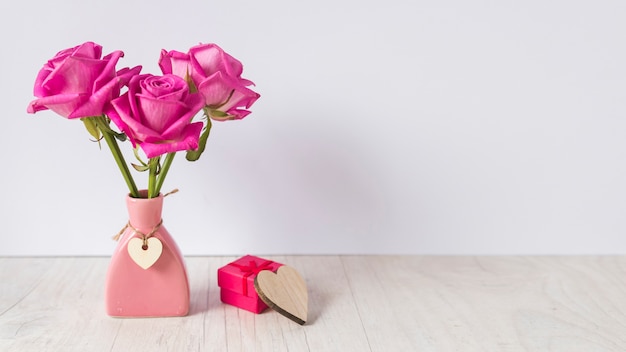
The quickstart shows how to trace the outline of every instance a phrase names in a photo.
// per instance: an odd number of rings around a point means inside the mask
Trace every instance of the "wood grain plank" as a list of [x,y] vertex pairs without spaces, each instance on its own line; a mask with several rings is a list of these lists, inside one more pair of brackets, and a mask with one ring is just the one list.
[[358,310],[361,323],[367,336],[368,342],[372,351],[394,351],[427,350],[430,346],[424,330],[420,328],[420,321],[414,319],[425,316],[422,312],[411,310],[419,307],[419,302],[415,302],[414,298],[418,291],[418,285],[414,276],[407,273],[414,272],[415,261],[419,262],[421,259],[405,258],[358,256],[347,256],[340,259],[346,273],[346,279],[352,289],[354,302]]
[[[302,256],[303,257],[286,257],[283,261],[298,270],[305,279],[309,292],[309,319],[306,325],[299,327],[306,337],[307,348],[311,351],[370,351],[368,340],[362,325],[357,308],[353,299],[353,293],[348,283],[348,278],[339,256]],[[297,325],[286,319],[293,325]]]
[[[90,350],[107,350],[109,347],[100,349],[101,344],[109,344],[117,329],[117,325],[101,319],[104,314],[102,287],[108,260],[101,258],[69,258],[63,259],[49,258],[44,260],[48,267],[35,289],[15,306],[0,317],[0,325],[3,337],[8,330],[13,334],[7,351],[41,351],[56,349],[69,351]],[[6,328],[11,326],[20,328],[12,331]],[[20,275],[24,274],[27,269],[22,268]]]
[[32,292],[40,282],[42,277],[45,276],[47,271],[50,270],[49,266],[50,260],[46,258],[0,258],[0,315],[4,314]]
[[103,291],[108,258],[0,258],[0,351],[182,351],[389,351],[393,350],[446,351],[575,351],[626,351],[626,256],[586,257],[456,257],[434,256],[276,256],[267,258],[295,267],[306,280],[309,291],[309,321],[303,327],[271,310],[258,315],[221,303],[216,280],[216,270],[236,257],[199,257],[186,259],[191,289],[191,311],[189,316],[180,318],[132,319],[109,318],[104,312]]
[[210,351],[219,348],[225,351],[236,351],[236,348],[225,348],[228,346],[226,338],[227,334],[226,313],[225,309],[229,307],[221,303],[219,287],[217,285],[217,270],[228,263],[234,261],[237,257],[220,257],[204,258],[199,257],[186,259],[189,261],[194,260],[203,263],[207,266],[207,274],[199,276],[190,274],[190,287],[205,286],[206,297],[200,294],[197,299],[206,300],[206,308],[202,313],[203,317],[201,326],[202,330],[203,340],[198,351]]
[[[505,257],[425,257],[419,258],[379,257],[369,258],[342,258],[348,269],[351,284],[356,293],[355,298],[363,319],[373,351],[395,350],[399,348],[427,351],[626,351],[625,327],[624,279],[623,258],[616,257],[609,259],[545,257],[527,258]],[[366,276],[382,284],[366,283]]]

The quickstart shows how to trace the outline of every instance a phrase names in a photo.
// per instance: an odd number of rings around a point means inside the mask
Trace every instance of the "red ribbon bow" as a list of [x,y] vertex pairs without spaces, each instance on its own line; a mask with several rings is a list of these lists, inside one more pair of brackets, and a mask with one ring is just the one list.
[[247,280],[249,276],[255,275],[264,270],[272,270],[272,265],[273,261],[267,260],[260,265],[258,265],[254,260],[250,260],[248,265],[243,265],[235,263],[230,263],[239,269],[244,273],[242,281],[243,291],[245,296],[248,296],[248,284]]

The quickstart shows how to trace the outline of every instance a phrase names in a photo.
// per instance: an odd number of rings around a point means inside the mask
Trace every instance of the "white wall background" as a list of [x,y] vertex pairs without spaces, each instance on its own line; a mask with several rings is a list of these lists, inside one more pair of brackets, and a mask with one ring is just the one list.
[[[110,238],[127,221],[124,200],[127,189],[107,149],[99,151],[78,121],[68,121],[50,112],[26,115],[36,71],[59,50],[90,40],[102,44],[106,53],[118,49],[126,52],[118,67],[142,64],[145,72],[159,73],[157,64],[160,48],[184,51],[198,42],[216,42],[245,64],[244,76],[256,82],[262,96],[246,120],[216,124],[203,158],[195,165],[177,157],[163,190],[178,188],[182,191],[166,199],[164,221],[185,254],[411,253],[416,254],[534,254],[625,253],[626,245],[626,2],[622,1],[483,1],[323,0],[304,2],[281,0],[194,1],[28,0],[0,3],[0,36],[2,40],[0,99],[3,113],[0,147],[0,255],[110,255],[115,244]],[[147,178],[141,174],[136,181],[145,187]]]

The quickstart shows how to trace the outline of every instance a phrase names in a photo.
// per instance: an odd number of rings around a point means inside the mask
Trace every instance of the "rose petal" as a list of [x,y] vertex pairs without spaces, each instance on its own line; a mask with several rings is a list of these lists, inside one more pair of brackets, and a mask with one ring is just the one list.
[[96,78],[93,84],[93,90],[94,92],[101,89],[104,86],[112,79],[116,76],[116,65],[120,58],[124,56],[124,53],[121,51],[114,51],[103,58],[103,62],[107,64],[101,71],[100,75]]
[[225,103],[233,89],[232,81],[227,79],[227,77],[222,72],[218,72],[203,80],[198,86],[197,89],[202,94],[205,99],[205,104],[208,106],[217,106]]
[[160,134],[141,124],[141,122],[136,120],[133,112],[131,103],[134,99],[130,98],[129,92],[128,92],[118,98],[113,100],[106,110],[106,113],[119,129],[125,133],[129,138],[134,147],[139,143],[148,140],[160,140]]
[[221,109],[228,110],[234,107],[242,107],[249,108],[261,95],[243,86],[235,87],[234,91],[230,99]]
[[43,83],[53,70],[54,69],[50,66],[46,65],[39,71],[37,76],[35,80],[35,83],[33,91],[34,96],[40,98],[46,96],[48,91],[43,85]]
[[189,91],[188,83],[180,77],[170,74],[162,76],[156,76],[148,77],[141,81],[140,84],[142,95],[151,96],[163,100],[175,100],[179,101],[184,100]]
[[111,101],[105,108],[104,112],[111,120],[122,132],[126,134],[129,139],[134,147],[136,147],[137,143],[134,135],[125,122],[121,115],[128,114],[127,110],[130,110],[128,100],[128,93],[127,93]]
[[55,68],[53,72],[44,79],[42,86],[47,92],[82,93],[91,92],[94,80],[101,74],[106,63],[99,60],[86,58],[68,57],[62,64]]
[[[48,108],[67,118],[77,118],[101,115],[105,104],[119,95],[121,86],[127,82],[129,77],[124,76],[117,78],[115,68],[118,60],[124,55],[122,51],[115,51],[101,59],[102,47],[92,42],[87,42],[78,46],[61,51],[52,59],[48,61],[40,71],[35,82],[34,95],[40,98],[29,105],[26,111],[35,112]],[[127,69],[121,72],[125,75],[139,73],[136,69],[131,70]]]
[[132,68],[128,68],[128,67],[120,69],[116,74],[118,79],[118,81],[120,88],[127,85],[132,77],[138,75],[140,72],[142,68],[143,67],[139,65]]
[[138,74],[141,68],[139,65],[131,69],[126,68],[119,71],[123,74],[122,75],[108,81],[106,85],[102,87],[91,95],[88,100],[84,102],[74,111],[67,116],[69,119],[101,115],[103,112],[105,104],[119,96],[121,87],[125,84],[132,75]]
[[220,71],[229,76],[240,78],[241,74],[243,71],[243,65],[236,59],[223,51],[220,47],[215,44],[203,44],[193,47],[189,50],[191,75],[193,81],[197,85],[206,78]]
[[76,47],[75,47],[72,55],[82,57],[99,59],[102,55],[102,46],[97,44],[93,42],[86,42]]
[[222,69],[224,69],[220,53],[222,50],[217,46],[213,44],[206,44],[192,47],[189,51],[192,79],[197,83],[201,81],[208,76]]
[[158,133],[162,133],[182,115],[188,112],[188,108],[183,102],[174,100],[163,100],[149,96],[138,94],[137,96],[139,111],[143,117],[142,123],[147,127]]
[[206,79],[198,86],[198,90],[205,98],[206,105],[215,107],[222,111],[230,110],[231,108],[244,106],[248,109],[260,96],[259,94],[239,83],[237,79],[228,76],[218,71],[217,73]]
[[[128,85],[129,89],[124,95],[113,100],[107,110],[110,118],[119,128],[127,134],[134,146],[139,145],[144,151],[148,157],[153,157],[169,152],[196,149],[200,133],[203,127],[203,122],[190,123],[194,116],[204,105],[204,99],[199,93],[187,94],[182,100],[169,100],[151,96],[147,90],[151,83],[158,84],[167,83],[167,87],[164,86],[162,91],[156,87],[157,93],[172,97],[176,95],[168,93],[168,89],[188,91],[188,87],[182,78],[171,75],[167,75],[160,77],[149,75],[138,75],[131,78]],[[173,80],[170,84],[164,77]],[[179,87],[180,82],[183,86]]]
[[238,120],[242,119],[251,113],[251,111],[240,109],[231,109],[227,111],[228,112],[226,113],[233,117],[230,118],[233,120]]
[[168,52],[162,49],[161,54],[159,61],[159,66],[161,69],[163,74],[173,74],[182,78],[185,79],[189,71],[189,55],[185,53],[180,52],[173,50]]
[[162,134],[163,139],[177,139],[181,132],[185,127],[202,108],[204,105],[204,100],[200,94],[191,94],[184,103],[187,107],[188,111],[168,126],[166,130]]
[[165,143],[155,143],[145,142],[140,144],[140,146],[148,158],[156,157],[168,153],[186,150],[196,150],[198,146],[199,135],[202,130],[203,126],[202,122],[196,122],[186,126],[182,133],[181,138],[178,140]]
[[49,109],[62,116],[67,118],[75,109],[89,99],[89,95],[77,94],[60,94],[41,98],[35,100],[30,103],[26,111],[30,113],[35,113],[35,112]]

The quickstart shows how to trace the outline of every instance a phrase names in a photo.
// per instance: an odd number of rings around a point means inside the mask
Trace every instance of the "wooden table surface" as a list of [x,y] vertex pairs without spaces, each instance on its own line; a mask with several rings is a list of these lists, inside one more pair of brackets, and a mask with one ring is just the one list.
[[186,259],[191,289],[191,312],[186,318],[121,319],[108,317],[103,311],[103,286],[109,258],[88,257],[40,258],[0,258],[0,351],[309,351],[542,351],[586,352],[601,351],[626,351],[626,257],[616,256],[515,257],[479,256],[263,256],[295,267],[306,280],[309,292],[309,321],[303,327],[270,310],[258,315],[220,303],[215,271],[236,257],[191,257]]

